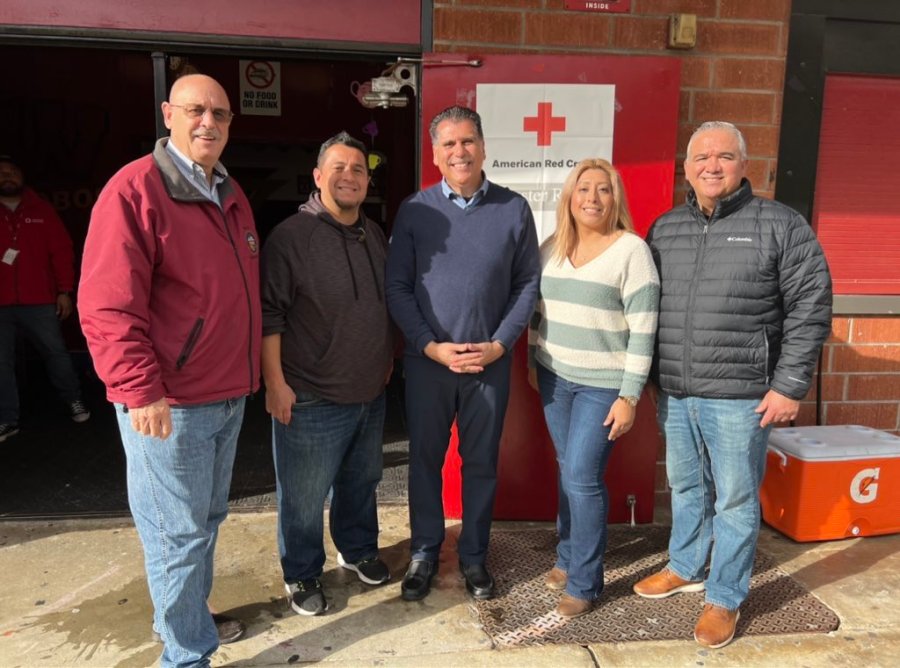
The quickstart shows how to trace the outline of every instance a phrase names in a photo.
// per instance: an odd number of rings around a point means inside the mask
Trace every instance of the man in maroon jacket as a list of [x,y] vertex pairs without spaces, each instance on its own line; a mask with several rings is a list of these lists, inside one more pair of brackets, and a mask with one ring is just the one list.
[[216,625],[205,604],[212,588],[213,557],[219,526],[225,517],[233,464],[246,396],[258,390],[261,329],[258,239],[248,199],[219,160],[226,145],[233,116],[225,90],[214,80],[201,74],[178,78],[161,110],[171,136],[159,140],[153,152],[121,168],[103,189],[94,208],[85,246],[79,297],[81,322],[97,372],[107,387],[107,398],[114,403],[127,460],[129,503],[143,546],[148,583],[154,606],[154,627],[165,642],[161,666],[207,666],[219,643]]
[[74,276],[72,242],[65,228],[50,204],[25,185],[23,172],[15,160],[5,155],[0,155],[0,300],[0,443],[18,432],[19,405],[15,373],[15,340],[17,328],[24,331],[31,339],[45,361],[50,380],[67,406],[71,418],[76,422],[85,422],[91,415],[81,399],[80,385],[60,331],[59,321],[69,317],[73,311],[72,294]]

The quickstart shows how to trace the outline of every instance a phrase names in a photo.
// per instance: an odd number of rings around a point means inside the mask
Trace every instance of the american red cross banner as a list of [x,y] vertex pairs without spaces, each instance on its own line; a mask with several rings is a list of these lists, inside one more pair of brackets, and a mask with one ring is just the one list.
[[[550,215],[556,202],[537,198],[558,198],[550,183],[561,183],[572,165],[546,167],[546,160],[576,161],[588,157],[611,157],[624,182],[636,230],[643,235],[657,216],[672,207],[680,95],[679,79],[680,61],[672,57],[626,56],[451,54],[425,54],[422,90],[422,186],[432,185],[442,177],[433,162],[428,124],[435,114],[454,103],[477,109],[485,119],[487,157],[484,167],[487,178],[523,192],[543,221],[538,229],[543,238],[553,227]],[[527,176],[516,161],[542,161],[542,174]]]
[[555,210],[562,184],[574,165],[586,157],[612,159],[615,106],[615,86],[603,84],[537,84],[478,84],[476,88],[477,110],[482,118],[487,150],[485,165],[490,180],[510,188],[526,197],[530,203],[541,241],[555,230]]

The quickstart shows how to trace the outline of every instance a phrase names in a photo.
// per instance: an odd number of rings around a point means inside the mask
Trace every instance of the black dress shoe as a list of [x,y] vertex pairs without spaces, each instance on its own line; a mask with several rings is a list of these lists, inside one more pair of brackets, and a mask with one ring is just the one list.
[[427,596],[430,590],[431,581],[437,570],[437,563],[427,560],[412,560],[401,584],[401,597],[403,600],[412,601],[420,600]]
[[483,564],[464,565],[461,561],[459,566],[466,583],[466,587],[469,593],[477,600],[486,600],[492,598],[494,591],[494,580]]

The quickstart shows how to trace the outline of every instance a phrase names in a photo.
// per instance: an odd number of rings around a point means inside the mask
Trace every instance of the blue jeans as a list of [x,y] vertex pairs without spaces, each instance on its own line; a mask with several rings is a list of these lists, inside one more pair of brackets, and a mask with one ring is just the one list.
[[764,473],[767,442],[771,427],[759,427],[761,416],[753,412],[761,399],[708,399],[695,397],[675,398],[661,393],[658,406],[658,420],[665,434],[667,474],[672,495],[673,524],[669,547],[669,569],[681,578],[694,581],[703,580],[707,558],[711,555],[709,573],[706,579],[706,602],[732,610],[736,610],[747,597],[760,523],[759,490]]
[[81,393],[78,379],[61,333],[55,305],[25,305],[21,306],[0,306],[0,424],[19,422],[19,403],[15,373],[15,344],[17,327],[25,332],[43,358],[50,381],[63,401],[67,404],[80,399]]
[[614,442],[608,439],[610,428],[602,424],[618,395],[617,390],[592,387],[571,382],[538,364],[538,380],[547,426],[555,447],[559,471],[559,506],[557,524],[559,538],[556,567],[567,573],[566,593],[579,599],[592,601],[602,593],[604,581],[603,559],[607,541],[608,496],[605,480],[606,467]]
[[376,499],[376,488],[382,476],[383,464],[382,446],[385,405],[384,393],[369,403],[336,404],[309,393],[300,392],[292,409],[291,420],[287,426],[273,419],[273,447],[277,481],[278,521],[278,541],[284,580],[291,583],[320,577],[325,560],[323,506],[330,489],[332,493],[328,523],[334,543],[346,562],[351,563],[378,556],[378,525]]
[[244,412],[245,398],[240,398],[210,404],[185,407],[171,406],[173,433],[165,440],[144,436],[133,430],[128,413],[119,404],[115,408],[126,456],[129,504],[143,546],[147,578],[154,607],[154,626],[165,643],[160,662],[162,667],[209,666],[209,658],[218,647],[218,634],[206,604],[212,587],[214,550],[219,526],[226,516],[228,496],[237,440]]

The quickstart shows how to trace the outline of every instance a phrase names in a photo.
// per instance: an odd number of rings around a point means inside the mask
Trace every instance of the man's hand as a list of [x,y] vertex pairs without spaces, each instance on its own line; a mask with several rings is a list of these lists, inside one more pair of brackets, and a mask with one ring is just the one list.
[[450,369],[459,373],[476,373],[480,372],[490,364],[502,357],[505,352],[505,347],[498,341],[474,343],[466,344],[469,352],[478,354],[478,357],[459,365],[457,369],[450,365]]
[[793,420],[797,417],[799,410],[799,401],[784,396],[773,390],[769,390],[755,410],[757,414],[763,413],[760,423],[760,427],[764,428],[770,424],[776,423],[787,422]]
[[166,399],[162,398],[150,404],[137,408],[128,409],[132,426],[135,431],[145,436],[150,436],[164,440],[171,434],[172,428],[170,406]]
[[636,408],[632,406],[625,401],[617,399],[612,405],[604,422],[604,426],[611,426],[609,440],[615,440],[629,431],[633,425],[636,413]]
[[56,304],[56,313],[59,320],[64,320],[72,314],[73,310],[72,298],[67,293],[61,293],[57,295]]
[[424,354],[431,359],[457,373],[478,373],[484,369],[477,365],[476,361],[482,358],[482,353],[468,349],[471,344],[459,344],[447,342],[439,343],[432,341],[423,350]]
[[284,425],[289,425],[291,418],[293,405],[296,403],[296,395],[287,383],[280,383],[266,386],[266,410],[275,420]]

